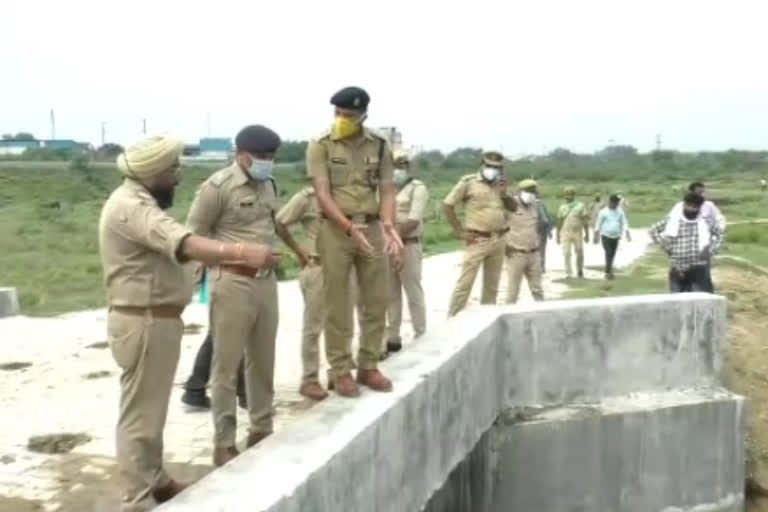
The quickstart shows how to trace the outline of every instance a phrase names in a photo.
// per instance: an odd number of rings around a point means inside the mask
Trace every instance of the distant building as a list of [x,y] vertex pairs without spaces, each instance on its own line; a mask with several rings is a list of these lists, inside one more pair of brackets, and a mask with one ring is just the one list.
[[41,140],[8,140],[4,139],[0,141],[0,155],[20,155],[29,150],[44,149],[52,151],[91,151],[91,146],[87,143],[82,143],[67,139]]
[[8,140],[4,139],[0,141],[0,155],[21,155],[28,149],[36,149],[40,148],[41,141],[35,140]]
[[199,142],[199,158],[207,160],[225,160],[229,159],[233,152],[233,144],[231,138],[202,138]]

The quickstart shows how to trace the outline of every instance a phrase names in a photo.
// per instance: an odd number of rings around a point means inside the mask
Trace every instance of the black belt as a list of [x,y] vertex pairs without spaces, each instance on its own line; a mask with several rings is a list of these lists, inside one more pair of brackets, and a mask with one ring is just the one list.
[[418,237],[411,237],[407,238],[402,238],[402,242],[405,244],[409,244],[420,243],[420,238]]
[[521,253],[528,254],[537,252],[540,248],[529,249],[523,250],[525,249],[520,249],[512,247],[507,247],[508,251],[510,252],[517,253]]

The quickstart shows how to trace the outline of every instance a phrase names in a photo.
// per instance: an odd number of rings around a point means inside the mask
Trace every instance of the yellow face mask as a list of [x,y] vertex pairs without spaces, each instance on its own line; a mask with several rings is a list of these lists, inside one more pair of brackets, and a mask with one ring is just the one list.
[[361,125],[359,121],[343,116],[336,116],[334,124],[333,130],[337,137],[342,138],[347,138],[355,135],[359,133],[361,129]]

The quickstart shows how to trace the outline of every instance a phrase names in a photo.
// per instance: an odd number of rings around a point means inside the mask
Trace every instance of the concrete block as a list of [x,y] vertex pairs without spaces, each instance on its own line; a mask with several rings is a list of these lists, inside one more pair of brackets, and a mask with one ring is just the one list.
[[20,310],[16,289],[11,287],[0,287],[0,318],[12,316],[19,314]]
[[518,406],[549,405],[571,403],[595,403],[606,397],[641,391],[661,391],[676,387],[719,385],[723,346],[725,342],[726,303],[723,297],[706,294],[677,294],[610,298],[581,301],[558,301],[527,306],[500,318],[500,356],[506,360],[504,409]]
[[540,512],[602,511],[643,512],[678,512],[696,510],[731,512],[742,511],[744,504],[745,452],[744,448],[745,420],[744,399],[722,391],[698,390],[620,397],[595,408],[566,407],[543,412],[527,421],[508,425],[501,420],[490,432],[498,461],[491,505],[486,511],[530,510]]

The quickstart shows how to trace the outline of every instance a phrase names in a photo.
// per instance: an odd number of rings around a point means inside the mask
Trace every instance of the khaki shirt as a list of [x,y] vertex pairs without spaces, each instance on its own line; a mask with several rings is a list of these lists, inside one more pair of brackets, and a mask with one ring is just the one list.
[[[391,150],[385,139],[365,128],[363,133],[353,138],[341,139],[329,132],[317,139],[310,141],[307,152],[307,162],[308,174],[313,178],[324,177],[329,180],[332,195],[336,203],[345,215],[349,216],[365,214],[374,215],[379,214],[378,183],[392,181],[394,168]],[[382,144],[381,161],[379,161],[380,148]]]
[[130,179],[126,179],[110,196],[103,207],[99,224],[99,243],[107,294],[107,305],[112,306],[130,306],[143,307],[165,305],[186,306],[191,300],[194,289],[194,269],[192,265],[182,265],[178,254],[182,241],[192,233],[157,206],[156,201],[140,183]]
[[424,219],[429,198],[428,190],[426,186],[422,181],[416,179],[412,179],[396,194],[396,223],[402,224],[410,220],[417,221],[418,225],[415,229],[404,235],[408,238],[417,237],[422,237],[424,230]]
[[566,203],[561,206],[558,212],[558,219],[563,220],[562,229],[565,233],[575,234],[579,233],[584,227],[589,225],[590,216],[587,207],[580,201],[576,201],[576,204],[571,210]]
[[278,199],[276,195],[273,181],[256,182],[252,180],[241,170],[237,163],[216,172],[199,187],[189,212],[187,220],[188,227],[196,234],[228,242],[249,242],[273,246],[276,241],[275,229],[273,217],[278,207]]
[[320,224],[320,209],[313,186],[308,186],[298,192],[289,200],[287,204],[280,209],[276,216],[277,221],[286,226],[290,226],[299,222],[302,224],[305,237],[302,245],[305,251],[311,256],[319,256],[316,246],[316,242]]
[[535,202],[529,205],[524,204],[521,200],[516,199],[517,209],[513,212],[507,212],[508,224],[510,230],[506,238],[506,245],[511,248],[523,251],[533,251],[539,247],[539,211],[538,204]]
[[446,197],[442,203],[454,207],[460,203],[464,204],[466,229],[487,232],[497,232],[503,230],[506,224],[505,211],[502,201],[502,193],[497,184],[490,184],[484,181],[479,172],[463,176]]

